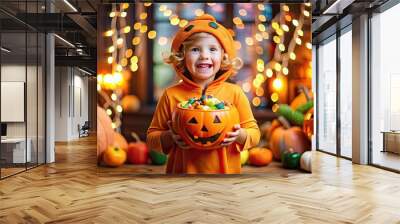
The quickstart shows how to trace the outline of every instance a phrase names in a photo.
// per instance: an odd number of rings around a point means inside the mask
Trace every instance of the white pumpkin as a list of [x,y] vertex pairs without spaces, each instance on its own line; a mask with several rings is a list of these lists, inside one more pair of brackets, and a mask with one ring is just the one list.
[[312,173],[312,152],[310,151],[306,151],[301,155],[300,162],[300,167],[301,169],[310,173]]

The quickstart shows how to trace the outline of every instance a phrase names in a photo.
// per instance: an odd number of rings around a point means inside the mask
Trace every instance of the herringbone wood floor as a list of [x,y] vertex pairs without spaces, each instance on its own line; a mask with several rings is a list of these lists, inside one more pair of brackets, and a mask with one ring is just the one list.
[[372,167],[355,165],[348,161],[317,152],[314,153],[314,173],[288,172],[279,168],[276,164],[266,169],[247,168],[245,172],[262,171],[261,174],[250,174],[230,176],[188,176],[184,177],[156,175],[134,175],[133,172],[161,172],[164,168],[148,166],[135,167],[129,166],[122,169],[98,168],[95,163],[96,157],[95,138],[86,138],[80,141],[57,145],[56,163],[40,167],[7,179],[0,181],[0,223],[175,223],[375,223],[400,223],[400,175]]

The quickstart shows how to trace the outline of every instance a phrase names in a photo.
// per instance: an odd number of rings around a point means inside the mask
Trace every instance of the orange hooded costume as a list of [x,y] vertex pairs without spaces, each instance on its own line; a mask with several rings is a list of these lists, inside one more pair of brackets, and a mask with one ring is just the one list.
[[[171,148],[162,148],[161,139],[162,132],[167,131],[168,127],[167,122],[172,120],[172,114],[179,102],[187,100],[193,97],[201,97],[203,89],[184,74],[182,70],[178,69],[176,64],[173,65],[182,82],[166,89],[159,101],[150,126],[147,132],[147,143],[150,148],[160,151],[168,155],[168,161],[166,171],[168,173],[186,173],[190,174],[203,173],[241,173],[240,151],[249,149],[259,143],[260,133],[256,121],[253,116],[250,105],[247,98],[239,86],[225,82],[233,73],[232,68],[217,75],[214,81],[208,85],[205,95],[210,95],[235,105],[239,112],[240,124],[241,128],[245,129],[247,136],[245,143],[241,145],[236,142],[224,148],[225,152],[221,154],[216,150],[180,149],[175,145]],[[172,43],[172,52],[178,52],[183,42],[193,34],[203,32],[209,33],[216,37],[228,55],[229,59],[233,59],[236,55],[233,38],[227,29],[215,21],[214,17],[208,15],[204,15],[197,18],[178,31]],[[222,154],[226,158],[220,158]]]

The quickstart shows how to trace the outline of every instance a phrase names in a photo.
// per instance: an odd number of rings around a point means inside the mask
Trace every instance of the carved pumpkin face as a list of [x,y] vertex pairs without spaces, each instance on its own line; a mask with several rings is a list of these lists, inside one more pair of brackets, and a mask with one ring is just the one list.
[[221,143],[225,137],[226,133],[232,131],[234,124],[238,124],[239,120],[237,110],[233,107],[228,108],[230,109],[209,111],[205,110],[177,108],[173,117],[173,127],[176,133],[180,135],[186,143],[194,148],[205,150],[219,148]]

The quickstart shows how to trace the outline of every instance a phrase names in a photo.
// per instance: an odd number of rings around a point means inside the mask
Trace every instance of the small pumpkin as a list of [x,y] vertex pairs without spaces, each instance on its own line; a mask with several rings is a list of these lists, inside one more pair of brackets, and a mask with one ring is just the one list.
[[273,156],[273,155],[270,149],[260,147],[258,147],[251,149],[249,152],[249,164],[256,166],[265,166],[271,163]]
[[114,146],[118,147],[122,149],[127,152],[128,146],[128,144],[124,137],[119,133],[118,132],[114,132]]
[[97,152],[98,162],[102,161],[101,160],[101,157],[104,151],[106,151],[108,147],[114,143],[114,131],[112,128],[112,122],[111,120],[103,108],[97,106]]
[[301,169],[310,173],[312,173],[312,152],[310,151],[306,151],[301,155],[300,162],[300,167]]
[[301,154],[297,152],[294,152],[293,149],[290,148],[288,151],[284,151],[282,154],[282,164],[284,168],[293,169],[298,169],[300,165],[300,162]]
[[177,107],[173,114],[172,123],[174,131],[181,136],[185,143],[194,148],[202,150],[208,150],[221,148],[220,143],[221,144],[227,132],[232,132],[234,124],[239,124],[239,115],[237,109],[232,105],[224,109],[214,110],[191,109],[187,108]]
[[281,153],[282,153],[290,148],[292,148],[294,152],[302,153],[305,151],[310,149],[311,145],[310,141],[302,130],[302,129],[296,126],[294,127],[290,126],[289,122],[283,117],[278,117],[279,121],[284,125],[276,129],[273,134],[270,141],[270,146],[273,153],[275,159],[279,161],[281,158]]
[[140,108],[140,101],[138,97],[134,95],[127,95],[122,98],[121,103],[123,110],[123,111],[128,112],[135,112],[139,110]]
[[116,167],[120,166],[125,163],[125,162],[127,158],[127,153],[119,147],[111,146],[104,152],[103,159],[104,163],[108,166],[112,167]]

